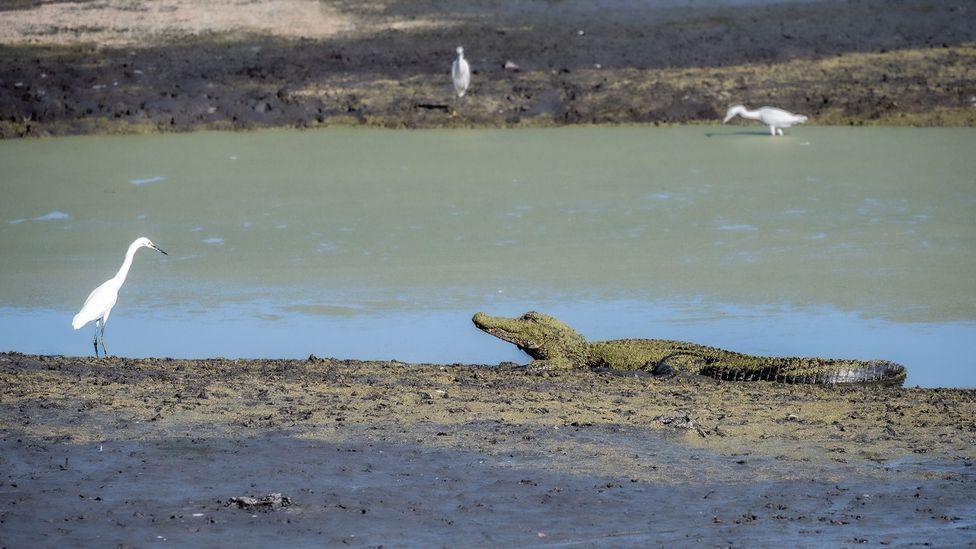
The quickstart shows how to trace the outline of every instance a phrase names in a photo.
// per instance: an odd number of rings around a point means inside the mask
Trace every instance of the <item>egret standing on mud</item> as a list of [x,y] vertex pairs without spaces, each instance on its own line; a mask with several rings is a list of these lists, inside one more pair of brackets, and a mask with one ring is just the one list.
[[457,106],[459,101],[465,94],[470,84],[470,78],[471,76],[469,64],[464,57],[464,52],[463,47],[458,46],[456,50],[458,57],[453,63],[451,73],[453,83],[456,94],[455,101],[455,107],[453,115],[457,117],[458,111]]
[[137,250],[142,247],[149,247],[167,255],[166,252],[154,245],[148,238],[140,237],[131,243],[127,251],[122,265],[116,275],[99,286],[91,292],[79,313],[75,315],[72,321],[73,328],[77,330],[91,321],[95,319],[95,334],[94,343],[96,359],[98,355],[98,345],[101,341],[103,353],[108,356],[104,343],[104,328],[111,311],[117,300],[119,291],[125,280]]
[[752,112],[741,105],[736,105],[728,109],[726,116],[723,123],[726,123],[737,114],[747,119],[758,120],[770,127],[771,136],[783,135],[782,129],[792,127],[793,125],[803,123],[807,121],[807,117],[803,115],[797,115],[781,109],[770,107],[762,107]]

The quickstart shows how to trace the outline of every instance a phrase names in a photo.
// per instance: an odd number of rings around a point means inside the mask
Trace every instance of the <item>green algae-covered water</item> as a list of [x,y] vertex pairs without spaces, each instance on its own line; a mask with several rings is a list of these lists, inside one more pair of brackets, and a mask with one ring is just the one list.
[[348,129],[0,141],[0,349],[34,353],[90,354],[92,326],[73,332],[69,322],[91,289],[114,274],[130,241],[146,235],[171,255],[140,251],[105,332],[109,352],[130,356],[338,357],[440,362],[527,361],[517,349],[477,331],[469,321],[475,311],[514,315],[535,308],[560,316],[591,339],[634,337],[679,338],[755,354],[808,355],[890,359],[907,365],[910,385],[976,387],[976,276],[976,129],[798,127],[785,137],[771,138],[758,126],[672,128],[578,128],[534,130],[391,131]]

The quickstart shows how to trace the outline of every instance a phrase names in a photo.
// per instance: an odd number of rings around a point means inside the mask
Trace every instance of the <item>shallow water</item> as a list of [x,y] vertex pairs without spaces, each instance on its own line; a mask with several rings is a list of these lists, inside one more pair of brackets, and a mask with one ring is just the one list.
[[171,255],[140,250],[105,334],[110,352],[129,356],[338,357],[443,362],[527,361],[516,348],[476,331],[469,319],[476,310],[513,315],[535,308],[561,316],[589,338],[660,337],[685,339],[755,354],[810,355],[891,359],[909,367],[908,385],[976,387],[976,359],[967,345],[976,335],[976,164],[973,129],[845,128],[803,127],[775,140],[753,125],[720,127],[443,131],[328,130],[51,139],[0,143],[0,255],[0,348],[33,353],[84,354],[91,351],[91,326],[72,332],[69,321],[91,289],[114,274],[131,239],[145,234]]

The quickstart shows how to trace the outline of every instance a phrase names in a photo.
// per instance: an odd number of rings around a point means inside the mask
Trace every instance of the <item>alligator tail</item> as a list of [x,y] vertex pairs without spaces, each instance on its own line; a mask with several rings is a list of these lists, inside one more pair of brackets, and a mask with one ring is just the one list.
[[875,383],[885,385],[901,385],[906,377],[906,369],[897,363],[881,360],[872,360],[855,367],[845,368],[819,374],[811,383],[837,384],[842,383]]
[[881,360],[850,362],[830,368],[815,368],[806,372],[780,366],[776,366],[754,369],[731,368],[711,365],[703,367],[698,374],[725,381],[766,381],[793,384],[845,384],[852,383],[900,386],[906,378],[906,369],[897,363]]

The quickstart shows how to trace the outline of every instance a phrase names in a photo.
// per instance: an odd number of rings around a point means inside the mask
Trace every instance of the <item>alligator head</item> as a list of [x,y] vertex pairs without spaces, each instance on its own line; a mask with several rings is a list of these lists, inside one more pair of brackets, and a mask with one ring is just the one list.
[[587,345],[584,337],[564,323],[546,314],[530,311],[517,318],[494,317],[482,312],[475,314],[472,320],[476,327],[498,338],[513,344],[536,360],[549,363],[554,367],[583,367],[586,361]]

